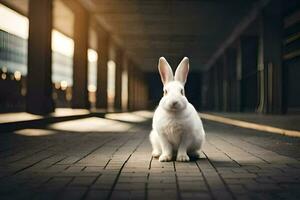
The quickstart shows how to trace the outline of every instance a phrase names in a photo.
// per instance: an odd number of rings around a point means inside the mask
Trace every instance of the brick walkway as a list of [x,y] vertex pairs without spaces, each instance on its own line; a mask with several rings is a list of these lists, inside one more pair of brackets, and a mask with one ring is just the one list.
[[[7,199],[300,199],[300,140],[243,129],[205,121],[204,125],[207,133],[207,142],[200,160],[184,163],[175,162],[161,163],[151,157],[151,149],[148,139],[150,123],[128,123],[117,120],[109,120],[88,118],[86,119],[58,123],[46,129],[28,130],[21,130],[16,133],[0,133],[0,199]],[[103,129],[93,130],[93,123],[108,124]],[[84,132],[84,127],[89,127],[88,132]],[[44,136],[23,136],[41,134]]]

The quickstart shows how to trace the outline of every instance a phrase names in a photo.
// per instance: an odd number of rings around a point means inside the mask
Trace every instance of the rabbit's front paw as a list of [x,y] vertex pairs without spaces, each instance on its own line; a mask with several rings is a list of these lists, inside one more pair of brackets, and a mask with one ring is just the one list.
[[162,162],[167,162],[172,160],[172,155],[163,154],[165,155],[161,155],[159,158],[159,161]]
[[180,162],[188,162],[190,159],[188,155],[186,154],[179,154],[181,155],[177,155],[177,159],[176,160]]
[[160,151],[154,150],[152,152],[152,157],[156,158],[160,157],[161,153]]

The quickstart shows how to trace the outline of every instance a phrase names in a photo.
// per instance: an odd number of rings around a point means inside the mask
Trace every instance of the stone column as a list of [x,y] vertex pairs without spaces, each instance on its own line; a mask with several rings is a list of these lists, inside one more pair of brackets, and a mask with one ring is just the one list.
[[117,49],[116,52],[115,61],[116,65],[115,74],[115,93],[114,108],[117,110],[121,110],[122,106],[122,94],[121,96],[122,88],[122,75],[123,53],[121,49]]
[[212,68],[213,78],[214,96],[213,94],[214,98],[214,103],[213,110],[218,111],[219,109],[219,104],[220,100],[219,95],[219,91],[218,76],[218,71],[216,63]]
[[98,108],[107,109],[107,69],[109,46],[109,41],[108,34],[103,31],[98,31],[98,49],[97,78],[97,84],[96,103],[96,107]]
[[138,72],[136,66],[137,65],[134,65],[133,72],[133,94],[134,94],[133,98],[134,96],[133,101],[133,109],[136,110],[138,109],[138,95],[139,97],[138,90]]
[[223,64],[222,60],[218,60],[216,66],[217,74],[217,78],[216,82],[217,80],[218,90],[218,102],[217,109],[218,111],[222,111],[223,109],[224,99],[223,92],[224,88],[223,83],[223,68],[224,62]]
[[283,91],[283,79],[282,56],[282,34],[283,30],[282,11],[282,0],[273,0],[263,9],[262,20],[262,33],[261,33],[263,49],[263,56],[264,86],[265,84],[264,91],[265,91],[264,112],[269,113],[277,113],[275,114],[283,113],[285,105],[284,106]]
[[229,48],[225,53],[226,58],[225,61],[226,62],[225,65],[227,69],[227,85],[228,90],[227,95],[227,105],[228,111],[238,111],[237,106],[237,73],[236,75],[237,69],[237,52],[235,48]]
[[140,93],[140,85],[141,87],[140,75],[139,71],[136,67],[135,72],[136,70],[135,87],[135,99],[136,103],[135,101],[136,108],[135,108],[136,110],[140,109],[140,107],[141,105],[140,106],[141,101],[140,103],[141,98]]
[[214,102],[216,97],[215,96],[215,88],[214,73],[214,69],[212,66],[209,70],[209,81],[207,101],[208,105],[208,110],[213,110],[214,108],[215,102]]
[[121,83],[122,81],[121,88],[121,93],[122,99],[121,97],[122,103],[122,111],[127,111],[128,109],[128,77],[128,58],[125,54],[123,57],[122,66],[122,70],[121,74],[122,78]]
[[75,10],[74,34],[74,46],[73,69],[73,77],[72,100],[72,107],[75,108],[85,108],[85,109],[89,108],[88,93],[88,88],[87,90],[88,82],[88,59],[87,55],[88,45],[88,39],[89,19],[87,11],[82,7]]
[[133,62],[129,62],[128,65],[128,108],[129,110],[133,110],[134,108],[134,100],[135,96],[134,91],[134,69]]
[[37,114],[46,114],[50,113],[54,111],[54,105],[52,97],[51,64],[51,41],[52,19],[52,0],[29,0],[29,28],[28,51],[28,67],[27,84],[26,107],[27,112]]
[[225,51],[225,54],[223,56],[223,60],[222,75],[223,73],[222,80],[222,86],[223,92],[222,90],[223,97],[222,110],[224,111],[228,111],[229,109],[229,88],[229,73],[228,58]]
[[258,42],[258,37],[256,36],[242,36],[240,40],[239,57],[240,61],[240,72],[239,72],[241,83],[240,88],[241,94],[240,92],[241,98],[241,107],[242,111],[248,111],[252,112],[256,111],[259,103],[258,98],[258,86],[257,82],[258,78],[257,69]]

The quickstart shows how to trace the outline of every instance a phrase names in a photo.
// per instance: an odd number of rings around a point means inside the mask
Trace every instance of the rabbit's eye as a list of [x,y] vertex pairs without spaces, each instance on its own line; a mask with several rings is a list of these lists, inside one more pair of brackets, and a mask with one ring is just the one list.
[[180,91],[180,92],[183,96],[184,94],[184,92],[182,88]]
[[162,94],[167,95],[167,90],[164,90],[164,93]]

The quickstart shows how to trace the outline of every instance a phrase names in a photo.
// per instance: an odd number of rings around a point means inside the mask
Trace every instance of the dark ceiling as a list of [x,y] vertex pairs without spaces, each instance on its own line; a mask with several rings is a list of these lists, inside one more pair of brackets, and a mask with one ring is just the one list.
[[[219,48],[245,16],[251,11],[252,7],[256,0],[77,0],[90,12],[92,21],[106,29],[115,42],[125,51],[129,58],[138,64],[141,69],[148,71],[155,71],[157,68],[158,57],[165,56],[174,68],[184,56],[189,56],[191,64],[191,70],[205,70],[209,61]],[[64,14],[69,12],[62,2],[73,2],[76,0],[54,0],[54,27],[66,34],[72,37],[73,17],[69,14]],[[4,2],[21,11],[26,15],[28,0],[0,0],[0,2]],[[90,46],[94,49],[96,44],[95,37],[91,37],[90,42]]]
[[151,0],[80,0],[83,5],[88,9],[101,25],[105,27],[110,33],[120,44],[126,52],[141,68],[149,71],[156,70],[157,61],[160,56],[165,56],[173,65],[177,64],[184,56],[188,56],[191,61],[191,68],[195,70],[204,70],[209,59],[222,43],[227,38],[234,28],[251,9],[252,5],[255,1],[245,0]]

